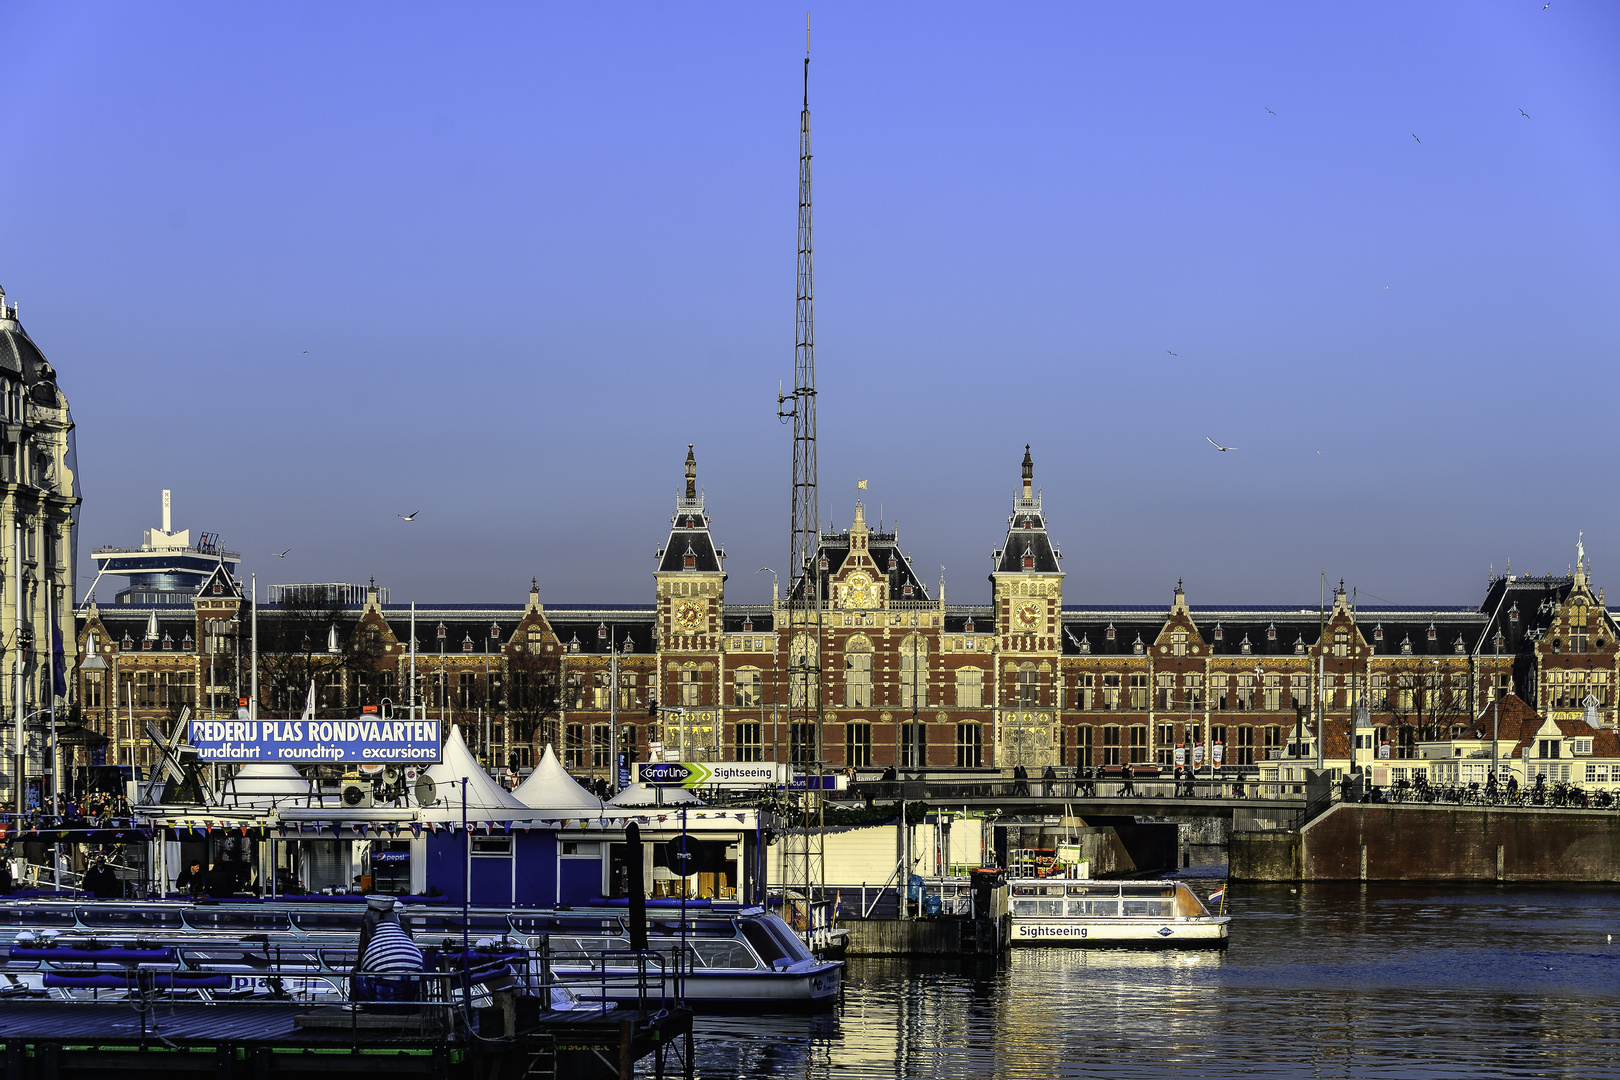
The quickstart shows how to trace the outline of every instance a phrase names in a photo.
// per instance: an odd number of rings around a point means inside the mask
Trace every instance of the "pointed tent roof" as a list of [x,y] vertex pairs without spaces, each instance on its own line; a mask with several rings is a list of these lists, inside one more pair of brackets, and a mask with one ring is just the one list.
[[601,810],[603,802],[590,793],[569,775],[558,759],[552,747],[548,743],[539,762],[530,774],[512,794],[524,806],[537,809],[578,809]]
[[228,783],[225,792],[234,794],[235,804],[239,806],[273,806],[283,803],[307,799],[311,792],[311,785],[291,764],[264,762],[244,765]]
[[616,807],[640,807],[664,805],[701,804],[702,800],[690,791],[682,787],[671,787],[653,786],[638,782],[623,790],[609,801],[609,805]]
[[466,816],[469,821],[504,820],[527,817],[528,807],[503,789],[490,778],[467,747],[458,729],[453,726],[444,744],[440,761],[429,768],[426,774],[436,784],[438,797],[433,806],[421,808],[424,819],[447,821],[459,820],[462,813],[462,793],[459,785],[462,778],[467,778]]

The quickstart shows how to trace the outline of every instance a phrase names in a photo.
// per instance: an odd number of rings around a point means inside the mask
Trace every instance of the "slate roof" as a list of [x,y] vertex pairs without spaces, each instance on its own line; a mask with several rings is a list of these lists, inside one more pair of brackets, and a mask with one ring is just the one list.
[[[1191,617],[1214,656],[1285,656],[1306,653],[1317,644],[1322,619],[1315,609],[1282,607],[1190,608]],[[1406,609],[1384,608],[1358,611],[1357,624],[1377,656],[1403,655],[1409,643],[1411,656],[1453,655],[1470,651],[1486,619],[1474,609]],[[1139,638],[1144,652],[1152,646],[1170,615],[1170,608],[1113,607],[1105,609],[1063,608],[1063,651],[1067,655],[1135,655]]]

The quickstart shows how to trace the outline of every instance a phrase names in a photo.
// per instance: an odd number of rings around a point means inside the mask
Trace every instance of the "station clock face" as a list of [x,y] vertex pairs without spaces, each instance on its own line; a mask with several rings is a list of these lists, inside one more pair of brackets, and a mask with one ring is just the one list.
[[687,601],[678,605],[674,614],[674,622],[678,628],[688,632],[696,630],[703,620],[703,613],[701,604],[693,601]]
[[1021,605],[1016,609],[1015,616],[1016,623],[1021,628],[1027,629],[1035,627],[1039,611],[1038,606],[1032,602],[1028,602]]

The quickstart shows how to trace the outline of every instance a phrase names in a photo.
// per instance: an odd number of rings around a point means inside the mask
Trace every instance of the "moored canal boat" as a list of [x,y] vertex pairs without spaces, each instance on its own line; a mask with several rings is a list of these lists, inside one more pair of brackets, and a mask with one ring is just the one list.
[[1073,945],[1095,947],[1177,948],[1224,947],[1228,939],[1229,916],[1213,914],[1185,883],[1173,881],[1132,881],[1038,878],[1009,879],[1010,939],[1014,946],[1047,945]]

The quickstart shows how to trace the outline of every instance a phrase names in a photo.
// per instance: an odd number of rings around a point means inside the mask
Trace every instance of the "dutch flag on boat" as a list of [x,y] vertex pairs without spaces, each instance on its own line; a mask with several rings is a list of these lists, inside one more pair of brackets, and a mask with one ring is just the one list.
[[1217,888],[1209,895],[1208,900],[1209,904],[1214,905],[1223,904],[1226,891],[1225,884]]

